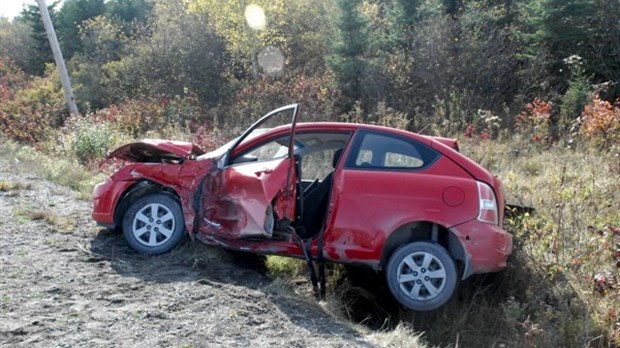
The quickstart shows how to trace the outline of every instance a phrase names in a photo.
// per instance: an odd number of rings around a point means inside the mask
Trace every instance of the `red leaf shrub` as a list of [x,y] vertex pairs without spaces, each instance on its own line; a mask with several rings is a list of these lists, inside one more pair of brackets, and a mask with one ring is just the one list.
[[22,143],[35,144],[44,140],[48,135],[51,128],[61,126],[64,119],[68,114],[66,108],[62,91],[57,75],[49,72],[43,77],[37,77],[30,80],[16,67],[7,59],[1,58],[0,63],[0,127],[4,136]]
[[620,98],[613,105],[607,101],[602,100],[598,97],[594,97],[592,101],[585,106],[581,118],[581,124],[580,133],[585,139],[601,147],[608,147],[614,144],[620,144]]
[[525,105],[525,110],[518,115],[515,120],[517,133],[521,134],[528,138],[534,142],[539,142],[543,140],[549,141],[552,138],[550,132],[550,123],[553,104],[550,102],[546,102],[542,99],[536,98],[534,101]]

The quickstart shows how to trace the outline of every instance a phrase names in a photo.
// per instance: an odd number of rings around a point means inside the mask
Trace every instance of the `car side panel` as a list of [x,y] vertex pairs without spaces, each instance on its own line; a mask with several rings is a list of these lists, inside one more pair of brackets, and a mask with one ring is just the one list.
[[342,169],[336,173],[330,208],[329,227],[325,234],[325,248],[326,256],[334,261],[363,260],[373,263],[379,262],[384,244],[391,233],[407,223],[418,221],[431,221],[447,228],[476,218],[478,213],[477,189],[474,180],[458,166],[448,159],[442,156],[428,169],[421,171],[403,171],[352,169]]

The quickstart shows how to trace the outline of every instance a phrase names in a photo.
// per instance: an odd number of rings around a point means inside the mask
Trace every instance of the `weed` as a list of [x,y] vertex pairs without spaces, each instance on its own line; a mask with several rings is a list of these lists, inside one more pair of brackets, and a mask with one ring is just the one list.
[[71,122],[65,127],[69,133],[69,142],[71,151],[80,163],[86,164],[98,161],[102,158],[118,143],[121,136],[119,132],[114,130],[107,122],[97,122],[90,117],[83,118],[70,119]]
[[60,216],[53,211],[38,209],[31,207],[21,207],[14,210],[15,217],[21,221],[41,221],[51,226],[53,230],[57,232],[70,233],[74,231],[76,227],[74,221],[67,217]]
[[305,261],[297,259],[287,257],[273,256],[267,256],[265,263],[267,269],[268,275],[274,278],[293,278],[302,274],[306,271],[306,265]]
[[[374,343],[381,347],[398,347],[417,348],[424,347],[423,338],[423,333],[416,332],[411,326],[402,323],[392,330],[381,331],[371,334],[369,338]],[[458,348],[458,343],[456,345]]]
[[265,292],[282,296],[291,296],[295,294],[294,288],[290,282],[283,278],[276,278],[264,286],[263,290]]
[[31,147],[20,145],[10,141],[3,141],[0,145],[0,157],[12,161],[19,161],[21,167],[42,177],[56,183],[70,188],[76,191],[81,199],[90,199],[92,190],[95,184],[101,181],[105,178],[105,174],[101,173],[97,173],[88,170],[82,166],[75,160],[59,158],[53,158],[35,150]]
[[[476,303],[476,313],[459,312],[473,322],[485,320],[491,323],[503,323],[504,329],[485,337],[482,341],[492,343],[493,338],[505,337],[506,342],[517,342],[522,346],[605,346],[609,342],[619,343],[616,331],[604,329],[616,324],[607,314],[619,312],[620,306],[620,289],[608,288],[603,292],[593,293],[596,284],[594,276],[608,271],[619,279],[620,273],[612,256],[616,243],[620,243],[620,237],[615,236],[610,229],[620,225],[619,216],[620,204],[614,196],[620,188],[620,184],[614,173],[615,158],[613,153],[601,151],[582,144],[569,149],[553,143],[544,151],[528,145],[530,139],[515,139],[508,141],[494,142],[492,146],[473,144],[463,147],[466,154],[475,160],[492,165],[492,169],[505,183],[509,202],[535,207],[536,213],[507,218],[504,226],[515,235],[515,249],[511,267],[505,273],[506,278],[499,285],[501,291],[488,299],[496,298],[492,303]],[[435,332],[427,331],[427,335],[434,343]],[[500,311],[492,309],[498,299]]]
[[22,190],[31,188],[31,184],[25,184],[18,182],[12,182],[7,180],[3,180],[1,181],[0,182],[0,192],[5,192]]

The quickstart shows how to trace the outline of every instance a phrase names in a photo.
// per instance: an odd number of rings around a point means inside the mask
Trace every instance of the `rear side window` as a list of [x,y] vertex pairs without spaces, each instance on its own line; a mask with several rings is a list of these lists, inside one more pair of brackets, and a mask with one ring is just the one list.
[[427,146],[415,140],[390,134],[362,131],[358,136],[353,146],[353,150],[347,159],[346,166],[348,168],[389,169],[421,169],[427,167],[437,159],[438,153]]

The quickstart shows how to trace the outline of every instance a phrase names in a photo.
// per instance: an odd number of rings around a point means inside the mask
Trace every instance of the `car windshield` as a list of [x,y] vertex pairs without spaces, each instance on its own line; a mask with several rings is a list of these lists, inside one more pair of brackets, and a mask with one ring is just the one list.
[[[235,137],[222,146],[210,152],[204,154],[198,157],[198,160],[202,160],[208,158],[219,158],[229,150],[239,138],[240,137]],[[244,140],[242,144],[270,130],[270,128],[259,128],[261,129],[256,129],[249,134]]]

